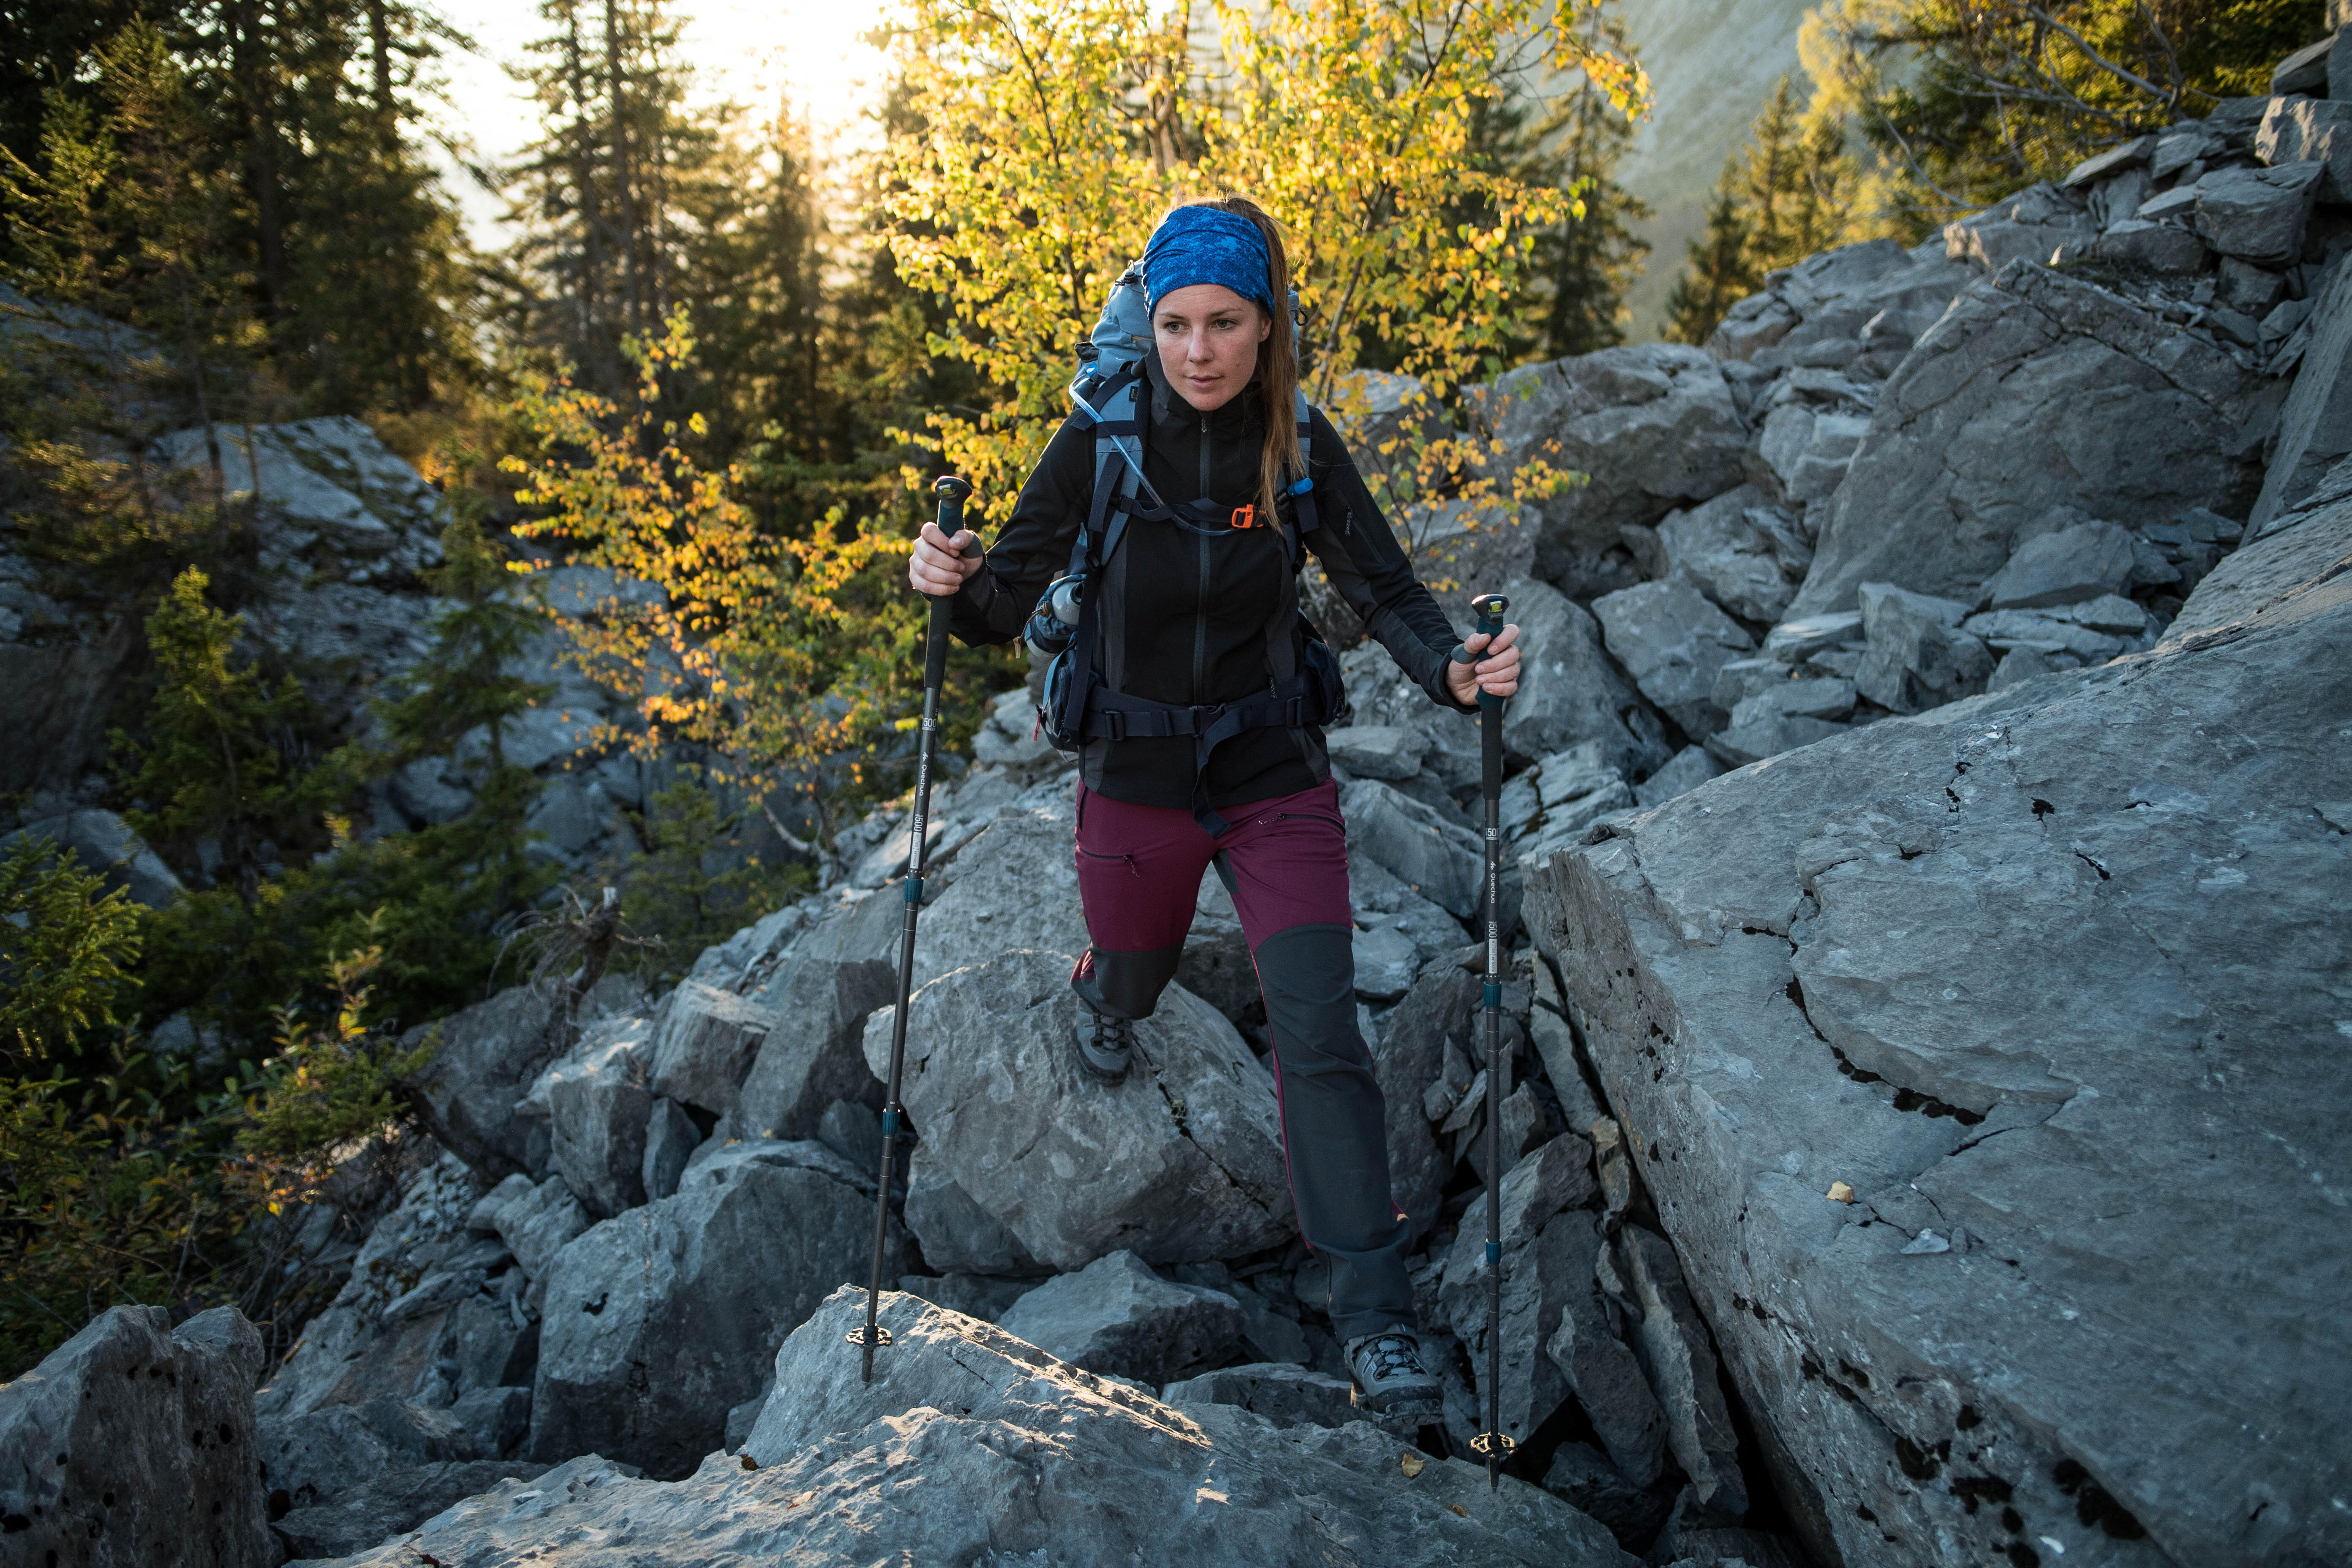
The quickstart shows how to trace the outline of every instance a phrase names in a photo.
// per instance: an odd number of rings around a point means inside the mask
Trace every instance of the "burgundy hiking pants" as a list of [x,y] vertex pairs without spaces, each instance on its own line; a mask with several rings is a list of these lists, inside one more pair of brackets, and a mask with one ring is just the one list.
[[1082,998],[1106,1014],[1133,1019],[1148,1017],[1177,969],[1204,870],[1213,863],[1233,899],[1258,973],[1265,1005],[1291,1192],[1303,1237],[1330,1264],[1330,1317],[1341,1341],[1414,1321],[1412,1289],[1401,1255],[1408,1226],[1391,1198],[1381,1090],[1356,1022],[1346,845],[1335,782],[1302,792],[1222,811],[1230,830],[1213,838],[1185,809],[1139,805],[1077,790],[1076,865],[1091,946],[1072,979]]

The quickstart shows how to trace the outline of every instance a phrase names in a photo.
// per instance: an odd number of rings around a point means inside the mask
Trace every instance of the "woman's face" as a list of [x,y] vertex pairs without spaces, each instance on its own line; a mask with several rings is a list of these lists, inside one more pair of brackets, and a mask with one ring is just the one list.
[[1175,289],[1162,298],[1154,315],[1161,367],[1170,384],[1195,409],[1205,414],[1225,405],[1247,384],[1255,373],[1259,343],[1271,334],[1271,320],[1256,303],[1221,285],[1202,283]]

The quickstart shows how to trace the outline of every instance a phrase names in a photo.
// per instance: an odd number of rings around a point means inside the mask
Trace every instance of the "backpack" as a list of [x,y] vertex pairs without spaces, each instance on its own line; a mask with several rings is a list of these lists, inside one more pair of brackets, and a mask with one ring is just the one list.
[[[1079,366],[1069,389],[1073,417],[1094,430],[1094,483],[1088,517],[1076,539],[1066,574],[1046,588],[1029,621],[1028,640],[1049,662],[1039,715],[1041,731],[1058,751],[1075,753],[1091,740],[1190,736],[1195,741],[1194,820],[1214,837],[1228,827],[1206,802],[1209,755],[1224,741],[1250,728],[1328,726],[1347,710],[1338,658],[1296,602],[1296,575],[1305,558],[1305,537],[1319,527],[1310,475],[1304,474],[1287,489],[1297,528],[1284,531],[1290,559],[1295,622],[1304,635],[1300,669],[1263,694],[1223,704],[1194,707],[1163,703],[1108,689],[1095,678],[1096,597],[1084,590],[1113,555],[1131,521],[1170,525],[1222,537],[1255,524],[1253,506],[1221,522],[1191,503],[1170,504],[1156,495],[1144,477],[1141,447],[1148,393],[1143,357],[1155,351],[1140,262],[1131,263],[1113,287],[1088,342],[1078,350]],[[1310,450],[1310,406],[1301,391],[1294,406],[1303,459]],[[1297,293],[1290,294],[1296,344]]]

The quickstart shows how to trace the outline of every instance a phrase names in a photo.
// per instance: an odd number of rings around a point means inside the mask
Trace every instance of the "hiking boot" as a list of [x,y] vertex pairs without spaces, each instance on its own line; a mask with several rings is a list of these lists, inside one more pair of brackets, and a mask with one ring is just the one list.
[[1441,1384],[1423,1366],[1416,1333],[1400,1323],[1381,1331],[1351,1339],[1343,1345],[1343,1354],[1355,1384],[1353,1398],[1357,1406],[1384,1417],[1421,1409],[1436,1410],[1442,1404]]
[[1122,1081],[1128,1071],[1133,1049],[1132,1023],[1129,1020],[1109,1016],[1083,1004],[1075,1036],[1080,1065],[1090,1076],[1108,1085]]

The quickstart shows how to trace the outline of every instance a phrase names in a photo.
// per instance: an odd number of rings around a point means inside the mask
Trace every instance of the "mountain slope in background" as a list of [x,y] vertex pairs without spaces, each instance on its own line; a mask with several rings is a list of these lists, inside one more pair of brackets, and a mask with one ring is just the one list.
[[1727,155],[1745,143],[1751,122],[1780,74],[1798,69],[1797,37],[1811,0],[1624,0],[1621,8],[1638,58],[1650,74],[1656,102],[1619,173],[1620,183],[1652,206],[1655,216],[1633,228],[1654,247],[1646,270],[1629,293],[1633,342],[1654,341],[1662,329],[1664,300],[1683,262],[1685,243],[1703,229],[1706,201]]

